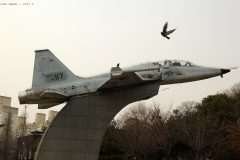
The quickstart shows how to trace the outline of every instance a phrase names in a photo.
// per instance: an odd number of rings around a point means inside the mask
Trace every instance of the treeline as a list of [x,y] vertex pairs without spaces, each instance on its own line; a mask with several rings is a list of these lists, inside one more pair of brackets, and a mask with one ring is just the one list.
[[27,106],[25,106],[24,109],[23,113],[21,115],[22,120],[18,123],[17,129],[17,133],[14,133],[14,126],[13,115],[10,109],[9,112],[8,110],[6,117],[3,122],[4,123],[0,128],[0,160],[33,160],[34,158],[34,154],[36,150],[41,137],[41,135],[31,134],[33,135],[27,135]]
[[143,103],[140,103],[122,117],[121,120],[112,121],[108,127],[101,147],[99,159],[102,160],[124,160],[122,159],[137,160],[166,160],[170,159],[183,160],[239,160],[240,158],[240,83],[239,83],[226,92],[208,96],[199,103],[193,102],[185,102],[175,109],[165,113],[161,111],[161,107],[156,104],[152,106],[147,106]]

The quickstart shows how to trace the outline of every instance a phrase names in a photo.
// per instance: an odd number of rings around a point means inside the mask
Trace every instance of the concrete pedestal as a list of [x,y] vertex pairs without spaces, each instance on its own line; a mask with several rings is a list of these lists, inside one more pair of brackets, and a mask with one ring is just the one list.
[[59,113],[43,136],[38,148],[36,155],[35,160],[98,160],[99,152],[101,145],[102,140],[107,126],[117,113],[123,108],[130,103],[148,98],[154,96],[158,93],[159,87],[159,82],[153,82],[145,85],[126,89],[113,91],[109,92],[81,97],[77,97],[70,100],[67,104]]

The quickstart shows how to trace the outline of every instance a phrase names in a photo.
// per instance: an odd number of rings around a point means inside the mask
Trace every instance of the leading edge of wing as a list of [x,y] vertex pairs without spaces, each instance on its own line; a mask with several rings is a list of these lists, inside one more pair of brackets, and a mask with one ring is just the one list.
[[119,88],[125,86],[127,86],[139,83],[143,81],[135,72],[126,72],[122,71],[119,67],[113,67],[111,70],[111,78],[102,85],[98,90],[101,90],[113,88]]

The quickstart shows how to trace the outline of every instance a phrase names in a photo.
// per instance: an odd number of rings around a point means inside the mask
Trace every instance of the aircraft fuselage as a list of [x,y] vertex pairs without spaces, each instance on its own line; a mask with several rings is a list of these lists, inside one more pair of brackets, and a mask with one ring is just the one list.
[[[137,85],[142,85],[153,82],[158,81],[160,85],[165,85],[169,84],[182,83],[194,81],[220,76],[230,71],[229,69],[213,68],[195,65],[187,61],[168,60],[155,62],[149,62],[125,68],[116,67],[112,67],[110,72],[92,77],[84,78],[78,77],[73,74],[48,50],[42,50],[36,52],[33,82],[33,87],[24,91],[19,93],[19,98],[20,104],[38,104],[38,107],[42,109],[48,108],[66,101],[70,98],[76,96],[85,96],[91,94],[98,94],[105,91],[113,91],[117,89],[121,89],[133,87]],[[46,58],[50,66],[41,65],[45,64]],[[45,68],[49,66],[49,70]]]

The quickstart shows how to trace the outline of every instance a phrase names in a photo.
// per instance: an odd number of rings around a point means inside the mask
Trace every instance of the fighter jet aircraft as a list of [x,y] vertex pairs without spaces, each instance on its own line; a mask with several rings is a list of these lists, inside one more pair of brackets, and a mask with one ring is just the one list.
[[149,62],[125,68],[121,68],[119,64],[111,68],[110,72],[92,77],[82,78],[84,77],[79,77],[72,73],[50,50],[46,49],[47,50],[39,50],[35,51],[35,60],[32,84],[32,88],[19,93],[19,100],[20,104],[38,104],[38,109],[44,109],[49,108],[67,101],[73,97],[78,96],[86,96],[92,94],[100,94],[106,91],[114,92],[115,90],[133,87],[136,86],[143,85],[157,81],[161,85],[189,82],[205,79],[218,76],[222,76],[230,71],[230,69],[212,68],[196,65],[188,61],[172,60]]

